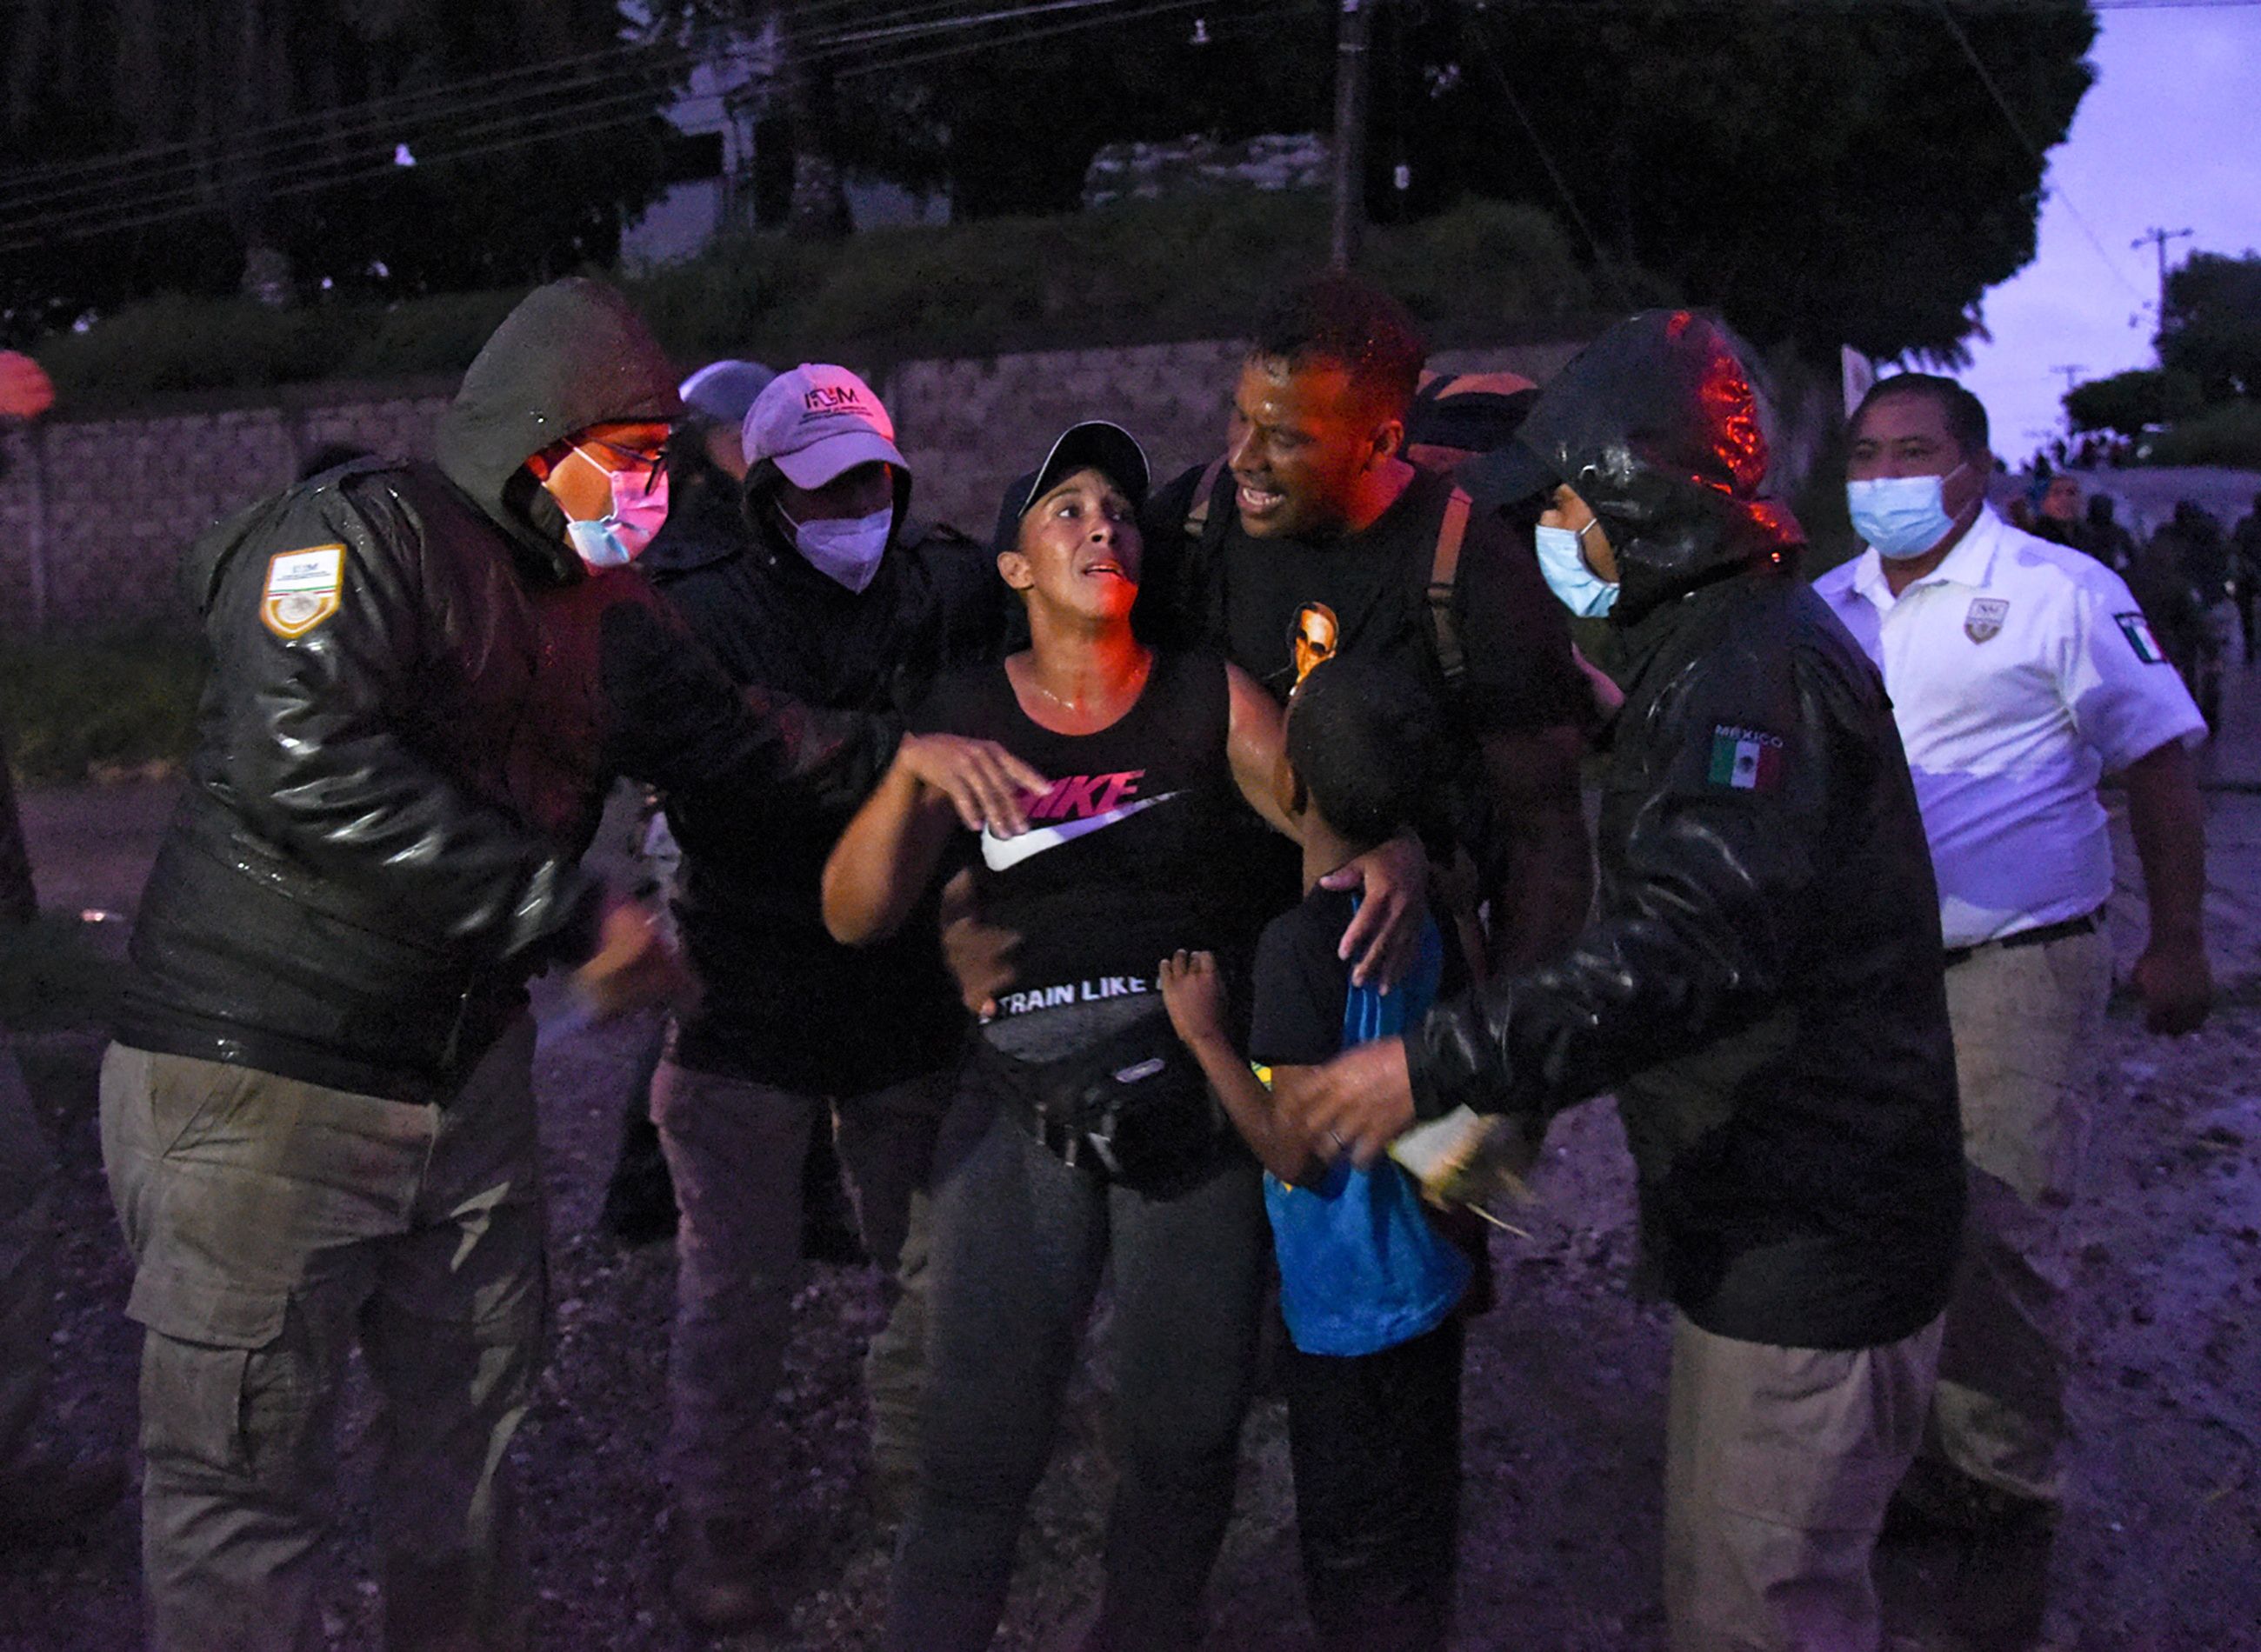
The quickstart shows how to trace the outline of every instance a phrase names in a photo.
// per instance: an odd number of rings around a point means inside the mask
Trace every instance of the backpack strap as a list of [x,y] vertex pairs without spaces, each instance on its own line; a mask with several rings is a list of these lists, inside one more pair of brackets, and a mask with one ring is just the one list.
[[1474,506],[1470,494],[1456,485],[1449,495],[1441,519],[1425,593],[1439,665],[1448,687],[1456,687],[1466,670],[1466,660],[1454,607],[1458,568],[1464,537]]
[[1184,534],[1188,540],[1204,539],[1212,514],[1217,485],[1227,465],[1227,456],[1220,455],[1203,470],[1189,505],[1184,525]]
[[1231,509],[1218,507],[1220,485],[1231,483],[1226,456],[1221,454],[1205,467],[1200,476],[1184,520],[1182,546],[1174,585],[1174,613],[1179,622],[1191,628],[1188,637],[1223,636],[1225,622],[1222,579],[1212,576],[1223,541],[1234,519]]

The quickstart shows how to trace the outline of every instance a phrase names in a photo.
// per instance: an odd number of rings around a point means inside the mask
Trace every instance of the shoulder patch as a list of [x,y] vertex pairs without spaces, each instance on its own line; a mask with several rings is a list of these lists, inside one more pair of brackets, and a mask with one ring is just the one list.
[[2114,619],[2139,660],[2147,664],[2169,664],[2167,657],[2152,632],[2145,618],[2139,610],[2114,614]]
[[307,635],[336,613],[341,605],[346,547],[341,542],[278,553],[270,558],[261,604],[260,619],[273,634],[287,641]]
[[1784,775],[1786,746],[1782,737],[1754,728],[1715,724],[1707,779],[1711,785],[1728,789],[1769,793],[1778,789]]

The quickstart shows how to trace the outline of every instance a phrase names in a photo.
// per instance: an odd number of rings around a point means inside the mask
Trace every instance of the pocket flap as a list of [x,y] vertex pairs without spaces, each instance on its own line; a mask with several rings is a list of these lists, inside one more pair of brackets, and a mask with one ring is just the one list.
[[126,1307],[127,1316],[148,1329],[176,1340],[209,1346],[255,1349],[265,1347],[281,1334],[289,1302],[287,1288],[255,1286],[175,1266],[151,1261],[138,1270]]

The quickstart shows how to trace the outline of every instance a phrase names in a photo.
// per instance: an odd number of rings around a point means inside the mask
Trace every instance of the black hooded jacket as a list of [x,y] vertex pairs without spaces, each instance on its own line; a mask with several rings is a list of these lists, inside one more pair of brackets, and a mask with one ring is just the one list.
[[[154,866],[135,930],[119,1038],[140,1048],[242,1064],[332,1087],[415,1102],[444,1097],[524,1002],[523,981],[551,958],[584,956],[593,935],[597,891],[578,867],[614,772],[745,797],[794,779],[818,794],[861,794],[893,753],[893,734],[871,721],[766,706],[742,695],[632,570],[587,574],[564,542],[563,513],[522,466],[529,456],[592,423],[671,417],[678,409],[669,364],[623,299],[600,284],[572,279],[538,290],[512,312],[475,361],[438,431],[439,463],[355,463],[262,500],[199,539],[182,571],[213,654],[187,792]],[[312,564],[313,588],[292,592],[284,572]]]
[[[933,902],[889,940],[864,949],[842,946],[823,928],[819,894],[823,865],[853,810],[784,793],[744,807],[709,791],[668,795],[668,819],[685,858],[675,901],[686,950],[706,990],[696,1010],[681,1021],[673,1059],[686,1067],[807,1093],[855,1095],[946,1067],[960,1053],[966,1016],[940,954]],[[670,463],[675,504],[640,565],[736,680],[804,703],[899,720],[916,707],[944,667],[1001,654],[1008,593],[988,552],[951,530],[908,521],[908,474],[898,473],[896,531],[865,590],[852,593],[811,565],[779,532],[763,502],[774,467],[756,467],[751,511],[742,508],[739,485],[687,441]]]
[[1906,761],[1878,674],[1795,571],[1799,531],[1786,513],[1755,498],[1767,463],[1755,399],[1726,337],[1700,317],[1660,311],[1612,329],[1545,389],[1522,437],[1595,511],[1620,566],[1619,674],[1627,699],[1614,722],[1598,833],[1600,914],[1561,957],[1433,1013],[1407,1041],[1418,1112],[1432,1117],[1460,1103],[1538,1117],[1614,1087],[1638,1170],[1647,1277],[1703,1329],[1738,1340],[1812,1348],[1876,1346],[1913,1332],[1943,1310],[1961,1224],[1963,1176],[1935,887]]

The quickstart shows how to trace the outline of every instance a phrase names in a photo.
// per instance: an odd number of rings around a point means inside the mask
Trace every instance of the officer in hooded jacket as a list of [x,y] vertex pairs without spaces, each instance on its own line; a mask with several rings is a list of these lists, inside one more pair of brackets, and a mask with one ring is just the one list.
[[664,511],[657,452],[679,406],[667,362],[624,300],[600,284],[572,279],[534,291],[488,341],[438,427],[438,463],[356,463],[291,487],[217,527],[190,550],[183,574],[213,653],[188,790],[151,873],[132,948],[135,971],[101,1084],[104,1164],[137,1270],[127,1311],[143,1325],[144,1569],[154,1648],[314,1648],[324,1644],[313,1584],[333,1498],[334,1430],[348,1347],[356,1335],[384,1408],[377,1478],[387,1645],[397,1648],[523,1646],[528,1621],[506,1447],[530,1400],[542,1335],[545,1282],[526,980],[548,963],[586,958],[600,931],[634,951],[641,930],[578,866],[616,771],[682,791],[757,794],[790,780],[831,808],[862,791],[895,751],[891,723],[771,707],[732,685],[626,563]]
[[1802,535],[1787,513],[1757,497],[1768,459],[1755,395],[1722,330],[1688,312],[1649,312],[1613,327],[1545,388],[1520,437],[1555,481],[1539,549],[1550,585],[1576,613],[1609,615],[1626,700],[1611,726],[1598,833],[1601,889],[1597,916],[1564,953],[1435,1011],[1408,1038],[1346,1053],[1292,1101],[1317,1146],[1369,1158],[1405,1126],[1465,1104],[1530,1124],[1614,1088],[1637,1167],[1644,1275],[1676,1306],[1666,1496],[1666,1601],[1675,1648],[1875,1648],[1881,1632],[1869,1563],[1888,1498],[1920,1441],[1963,1208],[1956,1093],[1933,877],[1906,762],[1877,673],[1796,572]]

